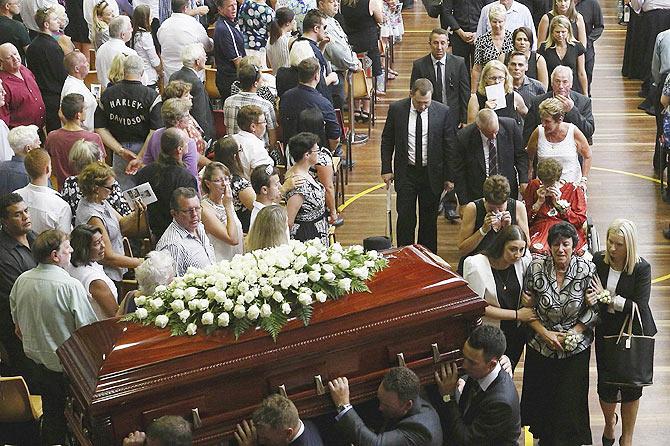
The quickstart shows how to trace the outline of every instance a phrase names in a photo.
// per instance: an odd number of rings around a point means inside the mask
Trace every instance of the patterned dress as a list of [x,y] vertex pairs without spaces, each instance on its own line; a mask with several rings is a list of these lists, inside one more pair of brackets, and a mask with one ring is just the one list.
[[306,14],[309,10],[317,8],[316,0],[277,0],[276,4],[276,8],[287,7],[295,12],[295,17],[298,31],[302,32],[302,26],[304,18]]
[[268,26],[271,21],[274,20],[275,12],[269,5],[252,0],[245,0],[239,10],[239,15],[238,22],[244,38],[245,48],[259,51],[265,48],[267,44],[269,36]]
[[501,50],[498,50],[493,41],[491,32],[490,31],[478,37],[475,42],[474,60],[474,64],[478,64],[483,68],[490,60],[497,60],[501,54],[506,54],[514,50],[513,44],[512,33],[506,30],[505,33]]
[[303,198],[303,202],[295,218],[293,227],[290,232],[291,237],[297,240],[304,241],[310,240],[314,238],[320,238],[323,244],[328,246],[328,223],[325,202],[325,188],[320,183],[309,177],[302,185],[289,191],[286,195],[287,202],[293,195],[300,194]]
[[247,209],[239,198],[239,193],[243,190],[251,186],[250,181],[245,178],[238,175],[232,175],[231,182],[234,208],[238,217],[242,224],[243,231],[246,233],[249,229],[251,210]]

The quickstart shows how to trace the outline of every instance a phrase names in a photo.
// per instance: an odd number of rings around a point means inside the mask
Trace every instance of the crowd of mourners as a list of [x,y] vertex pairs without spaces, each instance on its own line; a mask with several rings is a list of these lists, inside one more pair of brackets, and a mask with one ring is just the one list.
[[[254,250],[317,238],[328,247],[333,228],[344,223],[337,210],[334,180],[338,162],[344,162],[342,110],[354,104],[350,114],[358,124],[370,121],[372,103],[399,74],[381,58],[404,34],[401,10],[413,4],[388,0],[67,0],[0,0],[0,374],[23,376],[31,391],[42,396],[44,415],[39,432],[8,426],[7,431],[46,444],[64,444],[67,429],[63,413],[69,385],[55,351],[78,327],[135,311],[135,297],[149,295],[193,267],[203,267]],[[352,408],[345,376],[327,383],[338,414],[325,420],[302,421],[292,401],[277,394],[264,400],[252,418],[239,424],[235,435],[239,444],[517,445],[524,425],[541,446],[593,444],[588,400],[590,347],[595,344],[598,373],[597,391],[605,422],[602,445],[613,445],[621,424],[620,445],[631,446],[642,387],[608,382],[601,376],[614,359],[604,352],[605,338],[618,334],[625,319],[640,313],[632,327],[637,335],[654,336],[656,329],[649,305],[652,268],[639,254],[635,223],[619,218],[607,228],[602,252],[587,221],[588,181],[595,124],[590,100],[596,42],[604,30],[603,16],[597,0],[443,0],[437,10],[441,27],[426,32],[428,54],[413,62],[409,96],[390,105],[381,140],[381,178],[397,191],[397,244],[420,243],[436,253],[438,215],[461,221],[456,245],[462,257],[457,270],[487,304],[483,326],[473,331],[463,347],[465,379],[459,377],[455,363],[440,365],[433,385],[422,390],[417,375],[402,366],[388,370],[377,392],[383,424],[374,428],[367,418],[376,408]],[[658,160],[664,146],[662,109],[670,103],[669,1],[633,0],[622,72],[644,80],[658,119]],[[144,432],[131,432],[124,444],[191,444],[191,425],[179,417],[161,417]],[[349,103],[344,89],[349,74],[363,71],[373,79],[374,94]],[[525,350],[521,398],[511,378]],[[124,279],[136,279],[137,290],[124,286]]]

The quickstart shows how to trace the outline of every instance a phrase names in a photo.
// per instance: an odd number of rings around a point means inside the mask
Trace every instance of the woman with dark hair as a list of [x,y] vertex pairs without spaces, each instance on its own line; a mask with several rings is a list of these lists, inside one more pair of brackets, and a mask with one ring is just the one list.
[[251,213],[256,195],[249,180],[244,176],[239,154],[242,150],[237,141],[233,137],[225,136],[215,143],[214,150],[214,156],[215,160],[223,164],[230,171],[233,202],[236,214],[242,224],[243,231],[248,233]]
[[543,56],[532,50],[534,41],[533,38],[533,33],[528,27],[520,27],[513,31],[512,36],[514,48],[515,51],[523,52],[525,54],[528,61],[528,68],[526,74],[529,77],[537,80],[543,84],[545,88],[548,88],[549,79],[546,62]]
[[592,444],[588,403],[590,346],[593,340],[593,328],[598,318],[597,294],[591,287],[596,268],[594,264],[573,253],[578,240],[577,232],[572,224],[563,221],[556,224],[550,229],[548,239],[552,255],[533,259],[526,272],[524,289],[529,295],[529,301],[535,310],[538,319],[529,323],[534,332],[528,338],[524,364],[523,389],[521,401],[521,424],[529,426],[534,437],[539,439],[541,444],[579,445]]
[[522,303],[523,278],[531,259],[527,246],[526,234],[519,226],[510,225],[500,231],[490,246],[481,253],[467,258],[464,263],[464,277],[475,292],[488,303],[483,319],[484,323],[499,325],[505,335],[507,342],[507,347],[505,353],[510,359],[513,369],[518,362],[526,342],[525,329],[521,324],[529,322],[536,319],[535,312],[532,308],[524,307]]
[[[292,238],[303,241],[319,238],[324,245],[328,246],[328,221],[325,202],[325,191],[323,185],[316,181],[308,171],[317,163],[319,150],[318,136],[312,133],[302,132],[291,138],[289,142],[290,154],[296,162],[287,172],[287,178],[295,176],[302,177],[305,181],[299,186],[294,187],[286,193],[288,220],[289,227]],[[336,216],[336,211],[332,210],[331,215],[332,220],[334,211]]]
[[564,16],[570,21],[573,35],[586,49],[587,43],[587,36],[585,23],[582,14],[577,11],[575,4],[575,0],[553,0],[552,10],[546,13],[542,18],[538,26],[538,41],[542,42],[546,40],[548,33],[548,29],[551,22],[556,16]]
[[157,89],[162,77],[163,70],[161,60],[157,53],[151,31],[151,26],[152,18],[150,6],[146,4],[140,4],[133,10],[132,23],[133,30],[129,46],[137,52],[144,62],[144,71],[146,78],[146,85],[152,88]]
[[280,68],[284,67],[288,68],[290,66],[289,59],[289,50],[291,42],[291,35],[296,29],[295,12],[289,8],[285,7],[281,7],[276,10],[274,19],[269,26],[269,39],[266,50],[267,61],[275,76]]
[[114,317],[118,309],[117,299],[118,295],[115,283],[108,277],[103,268],[99,263],[105,256],[105,248],[102,231],[99,227],[83,224],[74,228],[70,235],[70,244],[73,250],[70,261],[71,265],[68,269],[70,275],[81,282],[88,293],[91,304],[99,320]]

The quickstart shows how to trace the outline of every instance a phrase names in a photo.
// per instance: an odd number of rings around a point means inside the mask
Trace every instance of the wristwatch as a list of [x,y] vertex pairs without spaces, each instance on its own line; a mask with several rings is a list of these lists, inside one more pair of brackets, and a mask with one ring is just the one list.
[[353,407],[352,406],[351,404],[344,404],[342,405],[337,405],[338,413],[341,413],[349,408]]
[[449,403],[452,399],[451,395],[450,394],[446,394],[442,396],[442,399],[444,403]]

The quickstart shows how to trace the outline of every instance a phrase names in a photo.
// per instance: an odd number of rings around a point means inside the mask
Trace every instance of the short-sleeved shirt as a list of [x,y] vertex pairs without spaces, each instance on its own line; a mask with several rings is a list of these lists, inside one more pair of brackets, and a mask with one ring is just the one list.
[[261,50],[265,48],[267,44],[269,34],[268,30],[270,22],[274,19],[275,13],[270,5],[252,0],[245,0],[240,7],[238,15],[238,22],[243,35],[245,48],[256,50]]
[[22,65],[19,70],[22,78],[4,71],[0,71],[0,77],[6,94],[4,106],[0,108],[0,119],[6,122],[10,129],[18,126],[35,125],[40,128],[43,126],[45,117],[45,107],[40,89],[33,74],[29,69]]
[[103,320],[107,317],[101,306],[91,295],[90,286],[93,281],[100,280],[106,283],[115,300],[118,300],[118,292],[114,283],[104,272],[103,266],[96,262],[92,262],[91,264],[77,266],[69,265],[68,272],[71,276],[81,282],[87,292],[91,305],[95,313],[99,320]]
[[81,94],[84,98],[85,107],[84,114],[85,117],[81,123],[81,127],[92,132],[94,129],[94,118],[97,105],[97,100],[90,90],[82,80],[72,76],[68,76],[65,81],[61,93],[61,102],[63,97],[71,93],[76,93]]
[[242,33],[237,26],[226,17],[220,16],[215,25],[214,42],[214,53],[217,70],[217,78],[237,78],[237,68],[232,61],[235,59],[246,56],[244,45],[244,38]]
[[10,292],[18,276],[24,272],[33,268],[37,265],[32,255],[30,247],[37,235],[32,231],[27,234],[28,246],[23,245],[4,231],[0,229],[0,339],[14,338],[14,326],[11,315],[9,301]]
[[[198,166],[199,154],[195,140],[189,137],[187,145],[187,150],[182,157],[182,161],[185,167],[196,180],[198,176]],[[142,161],[146,166],[158,160],[160,152],[160,144],[161,138],[165,130],[165,126],[154,132],[147,145]]]
[[203,224],[199,224],[194,235],[182,228],[177,222],[173,221],[155,246],[157,251],[168,251],[173,259],[175,267],[175,272],[177,276],[183,276],[189,267],[203,268],[216,262],[214,249],[208,237],[205,232]]
[[501,50],[498,50],[493,41],[491,32],[488,32],[478,37],[475,42],[474,59],[474,64],[479,64],[483,68],[489,61],[498,59],[501,54],[506,54],[514,50],[513,44],[512,33],[506,30],[505,33]]
[[0,16],[0,44],[11,43],[17,48],[23,61],[25,61],[25,53],[24,48],[30,44],[31,40],[26,26],[21,22],[17,20],[14,20],[5,16]]
[[[275,112],[273,104],[267,100],[262,98],[258,94],[251,92],[240,92],[227,98],[224,103],[224,121],[228,134],[232,135],[240,131],[237,120],[237,114],[242,107],[248,105],[256,105],[261,109],[265,116],[267,125],[267,129],[275,129],[277,125]],[[268,133],[264,133],[264,139],[267,144],[268,141]]]
[[[69,205],[72,211],[73,219],[73,225],[74,223],[74,218],[79,202],[83,196],[78,185],[78,180],[76,176],[69,176],[61,186],[61,196]],[[115,180],[112,186],[109,197],[105,201],[109,203],[120,215],[124,216],[129,215],[132,211],[129,205],[123,197],[119,183]]]
[[68,157],[73,144],[81,139],[97,144],[104,160],[106,155],[103,143],[100,135],[86,130],[70,131],[62,128],[49,132],[45,142],[45,148],[51,157],[52,169],[54,175],[55,175],[59,185],[62,185],[67,177],[75,174],[70,165]]
[[38,186],[31,183],[24,187],[15,191],[21,196],[28,207],[31,218],[33,230],[38,233],[51,229],[57,229],[67,234],[71,233],[72,227],[72,213],[68,204],[59,195],[55,190],[47,186]]

